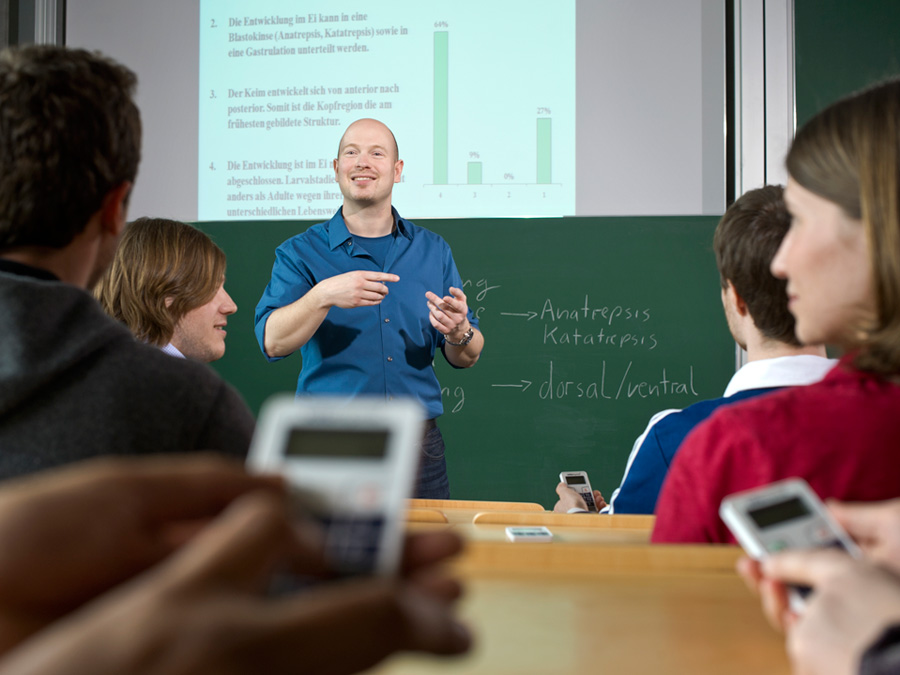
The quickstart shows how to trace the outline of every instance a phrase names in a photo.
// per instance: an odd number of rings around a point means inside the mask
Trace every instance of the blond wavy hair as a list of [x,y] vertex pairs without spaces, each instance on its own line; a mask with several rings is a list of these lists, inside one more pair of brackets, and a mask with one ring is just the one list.
[[160,218],[140,218],[127,226],[113,261],[94,289],[94,294],[109,315],[125,324],[138,339],[161,347],[170,342],[177,324],[186,313],[209,302],[215,295],[224,280],[226,265],[225,253],[204,233],[186,223]]

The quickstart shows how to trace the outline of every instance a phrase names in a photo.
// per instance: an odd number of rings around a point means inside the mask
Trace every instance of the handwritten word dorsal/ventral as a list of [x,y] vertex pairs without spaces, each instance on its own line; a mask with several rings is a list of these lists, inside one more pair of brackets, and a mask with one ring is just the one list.
[[683,396],[700,397],[694,386],[694,370],[692,365],[678,369],[662,367],[659,377],[636,376],[633,371],[634,361],[629,361],[626,365],[609,364],[603,359],[599,364],[599,377],[593,377],[580,370],[578,378],[554,370],[554,362],[550,360],[543,380],[533,388],[535,381],[522,379],[514,383],[494,383],[491,387],[515,390],[522,394],[530,390],[542,400],[557,400],[581,398],[614,401],[636,398],[661,398]]

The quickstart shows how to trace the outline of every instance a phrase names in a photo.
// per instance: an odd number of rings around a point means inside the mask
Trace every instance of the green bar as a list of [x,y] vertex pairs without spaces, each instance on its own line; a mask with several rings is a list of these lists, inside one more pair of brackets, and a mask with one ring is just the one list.
[[539,184],[548,184],[552,183],[551,161],[552,140],[551,133],[551,118],[537,118],[537,125],[536,166],[536,182]]
[[478,185],[482,184],[482,162],[468,162],[467,175],[467,183],[470,185]]
[[435,31],[434,36],[434,112],[433,132],[434,136],[433,165],[433,184],[448,184],[449,130],[448,118],[449,106],[449,33],[445,31]]

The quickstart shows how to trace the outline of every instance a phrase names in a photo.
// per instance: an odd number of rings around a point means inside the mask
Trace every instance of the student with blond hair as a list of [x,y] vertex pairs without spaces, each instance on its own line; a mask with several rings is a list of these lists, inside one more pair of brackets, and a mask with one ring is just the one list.
[[214,361],[224,356],[227,319],[238,308],[224,288],[226,265],[225,253],[204,233],[186,223],[160,218],[140,218],[127,226],[112,263],[93,291],[109,315],[126,325],[138,339],[161,348],[173,356],[190,358],[202,362]]

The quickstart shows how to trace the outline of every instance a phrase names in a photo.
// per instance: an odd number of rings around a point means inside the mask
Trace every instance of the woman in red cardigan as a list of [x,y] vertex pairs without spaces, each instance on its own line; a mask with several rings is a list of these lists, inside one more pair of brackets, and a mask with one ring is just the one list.
[[719,502],[728,494],[792,476],[803,476],[821,497],[857,501],[881,500],[900,496],[900,81],[895,79],[840,101],[816,115],[798,132],[787,158],[789,177],[784,197],[793,222],[771,266],[775,276],[786,278],[790,310],[796,318],[796,332],[802,343],[835,345],[845,353],[838,365],[819,384],[786,390],[722,409],[688,436],[676,457],[658,500],[653,542],[734,542],[718,515]]

